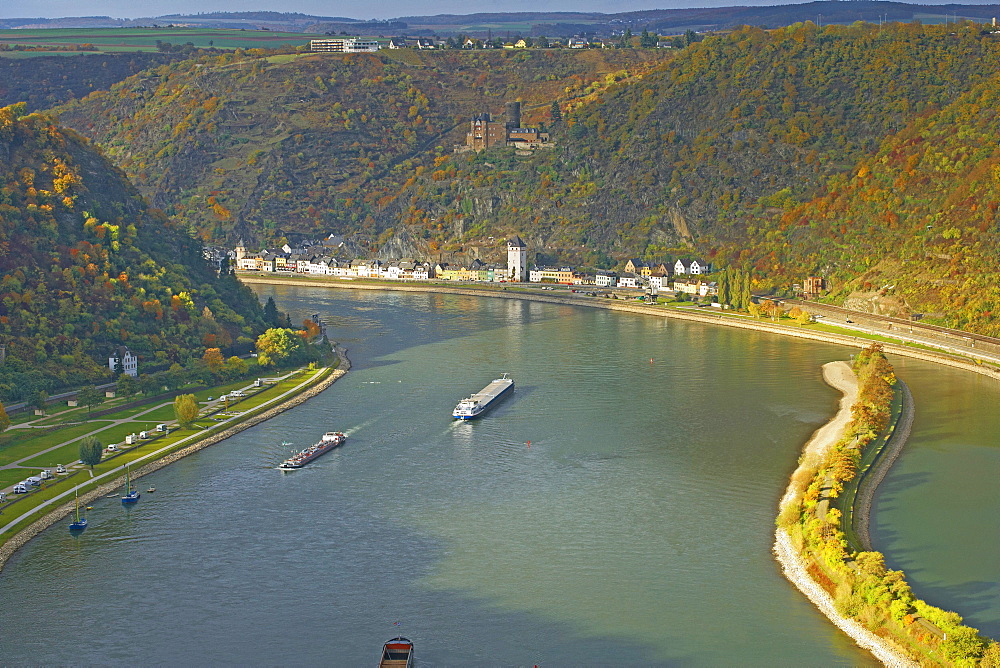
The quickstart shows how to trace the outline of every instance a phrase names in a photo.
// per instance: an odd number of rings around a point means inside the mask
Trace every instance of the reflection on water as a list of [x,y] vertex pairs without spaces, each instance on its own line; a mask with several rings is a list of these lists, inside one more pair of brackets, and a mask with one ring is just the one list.
[[887,476],[873,510],[872,538],[876,548],[885,551],[889,566],[904,570],[916,594],[936,606],[959,612],[968,624],[991,637],[1000,639],[1000,525],[995,521],[1000,512],[1000,487],[996,484],[1000,473],[1000,446],[995,435],[1000,434],[1000,385],[991,379],[914,360],[892,360],[914,394],[916,410],[913,432],[902,455]]
[[[820,380],[819,364],[848,355],[847,350],[748,333],[586,309],[470,297],[262,287],[295,322],[321,311],[331,339],[348,347],[353,370],[328,391],[277,417],[156,473],[147,480],[158,489],[126,513],[115,500],[98,501],[82,538],[71,538],[62,523],[33,541],[0,574],[0,654],[10,663],[180,663],[362,665],[373,660],[384,640],[401,632],[414,640],[421,665],[863,665],[871,662],[784,581],[769,554],[775,509],[803,442],[835,410],[837,395]],[[455,403],[506,370],[518,382],[515,392],[484,417],[468,424],[450,419]],[[349,441],[300,470],[284,475],[270,467],[331,429],[346,431]]]

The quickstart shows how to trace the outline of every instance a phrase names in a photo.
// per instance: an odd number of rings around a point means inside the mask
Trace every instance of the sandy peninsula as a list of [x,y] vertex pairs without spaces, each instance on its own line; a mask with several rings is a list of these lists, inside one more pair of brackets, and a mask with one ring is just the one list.
[[[826,616],[861,647],[871,652],[876,658],[887,666],[913,668],[919,665],[905,656],[889,643],[853,620],[842,616],[837,612],[832,597],[808,575],[807,565],[794,546],[788,533],[780,527],[776,530],[773,550],[785,576]],[[796,501],[801,492],[794,481],[807,471],[816,467],[842,436],[851,418],[851,407],[856,400],[858,389],[857,379],[849,364],[843,361],[823,364],[823,377],[826,382],[843,393],[837,414],[825,425],[815,432],[804,448],[799,464],[779,505],[779,512],[789,504]]]

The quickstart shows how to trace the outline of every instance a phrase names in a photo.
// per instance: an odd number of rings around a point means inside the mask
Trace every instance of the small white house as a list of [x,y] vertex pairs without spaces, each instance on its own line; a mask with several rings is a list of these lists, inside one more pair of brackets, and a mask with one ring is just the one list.
[[594,284],[599,287],[611,287],[617,284],[618,277],[615,273],[600,271],[598,271],[594,278]]
[[124,373],[135,378],[138,374],[137,369],[137,358],[124,344],[116,348],[109,357],[109,368],[113,371],[120,373]]
[[678,259],[674,266],[674,273],[678,274],[701,275],[711,273],[711,265],[709,263],[695,259],[689,260]]
[[639,287],[637,275],[630,273],[624,273],[618,278],[617,287],[620,288],[635,288]]
[[670,277],[662,275],[651,275],[649,278],[649,287],[657,292],[670,289]]

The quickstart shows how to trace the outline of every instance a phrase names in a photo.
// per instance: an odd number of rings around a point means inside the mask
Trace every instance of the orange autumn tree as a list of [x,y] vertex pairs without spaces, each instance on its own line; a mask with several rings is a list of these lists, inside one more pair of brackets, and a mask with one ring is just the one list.
[[202,358],[202,359],[213,374],[217,374],[225,365],[225,360],[219,348],[207,348]]

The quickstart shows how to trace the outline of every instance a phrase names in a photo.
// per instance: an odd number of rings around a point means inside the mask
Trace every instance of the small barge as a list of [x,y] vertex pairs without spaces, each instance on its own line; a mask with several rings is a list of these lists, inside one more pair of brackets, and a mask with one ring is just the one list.
[[379,663],[379,668],[411,668],[413,665],[413,643],[405,637],[400,636],[387,641],[384,645],[381,659]]
[[509,374],[504,373],[501,378],[494,380],[481,391],[458,403],[453,412],[453,418],[464,420],[474,419],[484,413],[514,388],[514,381],[509,378]]
[[301,468],[328,451],[343,444],[346,440],[346,436],[340,432],[327,432],[322,437],[320,441],[279,464],[277,468],[283,471],[288,471]]

